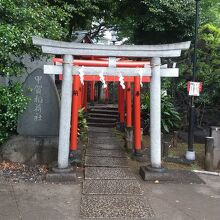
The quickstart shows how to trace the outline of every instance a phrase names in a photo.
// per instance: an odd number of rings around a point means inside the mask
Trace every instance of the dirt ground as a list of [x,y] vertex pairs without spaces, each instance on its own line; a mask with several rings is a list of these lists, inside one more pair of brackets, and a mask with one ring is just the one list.
[[[204,170],[205,149],[205,145],[203,144],[198,143],[194,143],[194,149],[196,153],[196,160],[192,163],[191,164],[182,162],[185,158],[185,154],[187,150],[188,146],[187,143],[183,142],[182,140],[178,138],[175,142],[177,146],[174,146],[174,140],[172,136],[168,136],[167,138],[166,136],[166,142],[167,140],[169,146],[168,151],[168,157],[163,157],[162,160],[163,166],[167,168],[180,169],[184,169],[191,170],[195,169],[200,170]],[[142,143],[143,147],[146,151],[150,151],[150,138],[148,135],[144,135],[143,138]],[[171,158],[176,161],[175,162],[171,162],[167,161],[167,158]]]

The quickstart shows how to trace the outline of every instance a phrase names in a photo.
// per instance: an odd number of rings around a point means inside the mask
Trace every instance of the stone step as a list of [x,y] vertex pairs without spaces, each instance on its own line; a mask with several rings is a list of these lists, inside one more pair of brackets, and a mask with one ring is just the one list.
[[116,134],[112,133],[108,133],[104,131],[105,132],[101,132],[89,131],[88,133],[88,137],[91,139],[97,137],[97,136],[101,138],[107,138],[105,137],[110,138],[116,138]]
[[81,200],[80,211],[80,215],[82,218],[97,219],[113,219],[111,218],[118,219],[147,219],[152,217],[155,215],[150,205],[148,200],[143,198],[139,196],[111,196],[107,195],[103,196],[97,195],[84,195]]
[[93,132],[98,133],[107,133],[114,134],[115,129],[113,128],[98,128],[100,127],[89,126],[88,128],[88,132],[95,133]]
[[123,147],[123,144],[121,140],[120,142],[117,138],[113,138],[105,137],[107,138],[102,137],[99,137],[95,138],[89,138],[89,142],[88,140],[89,145],[113,145],[113,146],[118,147],[122,145]]
[[118,115],[119,114],[118,111],[114,110],[106,109],[90,109],[90,111],[88,112],[93,113],[105,114]]
[[96,157],[86,156],[85,159],[85,166],[89,166],[102,167],[128,167],[127,160],[125,158],[121,158],[105,157]]
[[118,109],[118,107],[116,106],[110,106],[102,105],[98,106],[100,105],[95,106],[97,105],[90,107],[90,109],[100,109],[109,110],[113,110],[117,111]]
[[88,122],[87,124],[90,128],[90,126],[95,127],[101,127],[112,128],[116,126],[116,123],[111,123],[97,122]]
[[89,180],[84,180],[83,183],[83,194],[98,195],[143,195],[143,191],[141,189],[139,182],[136,180],[104,180],[100,179],[96,180],[91,179]]
[[94,122],[97,123],[95,122],[100,123],[116,123],[117,119],[111,118],[100,118],[88,117],[87,120],[87,122]]
[[107,156],[112,157],[125,158],[127,157],[125,153],[123,151],[119,150],[111,150],[101,149],[91,148],[87,148],[86,153],[84,153],[88,156],[105,157],[109,157]]
[[121,168],[103,167],[86,167],[85,170],[85,179],[123,179],[136,179],[135,176],[130,169],[131,168]]
[[90,113],[89,112],[88,117],[101,118],[113,118],[118,119],[118,115],[114,114],[104,114],[94,113]]
[[90,143],[87,149],[93,149],[108,150],[121,150],[121,149],[118,145],[120,144],[108,143]]

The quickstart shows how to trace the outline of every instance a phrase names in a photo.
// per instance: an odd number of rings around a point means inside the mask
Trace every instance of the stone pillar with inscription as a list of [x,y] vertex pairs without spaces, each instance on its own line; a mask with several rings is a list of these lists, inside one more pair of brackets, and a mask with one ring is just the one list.
[[17,130],[20,135],[36,137],[58,136],[59,132],[59,119],[60,105],[59,96],[55,85],[51,77],[48,75],[43,74],[43,69],[37,69],[30,73],[24,82],[23,87],[24,95],[29,97],[29,102],[25,111],[19,117],[18,123]]

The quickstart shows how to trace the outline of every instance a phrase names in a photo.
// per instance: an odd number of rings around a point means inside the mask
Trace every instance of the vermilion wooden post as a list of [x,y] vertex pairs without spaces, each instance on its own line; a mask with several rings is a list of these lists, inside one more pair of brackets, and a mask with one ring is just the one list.
[[95,100],[98,101],[99,97],[99,85],[97,85],[99,84],[95,85]]
[[118,82],[118,111],[120,115],[121,102],[120,98],[121,98],[120,92],[121,92],[120,88],[120,84]]
[[141,122],[140,113],[141,115],[140,106],[140,78],[139,76],[135,76],[134,79],[134,143],[135,153],[137,156],[140,155],[141,145]]
[[82,107],[82,86],[80,81],[79,85],[79,89],[78,102],[78,109],[81,109]]
[[95,93],[95,83],[96,82],[92,81],[90,83],[90,101],[92,105],[94,105]]
[[81,86],[81,108],[85,107],[84,106],[84,85],[86,84],[82,85]]
[[105,90],[105,102],[108,102],[109,98],[109,87],[107,82],[107,86]]
[[70,150],[73,151],[77,150],[77,142],[78,118],[78,102],[80,98],[79,87],[80,89],[80,79],[79,75],[74,75],[73,80],[73,85],[72,100],[72,104],[71,121],[71,135],[70,146]]
[[84,111],[88,110],[87,109],[87,98],[88,84],[87,82],[84,82],[84,86],[83,99],[84,99],[83,102]]
[[90,102],[90,98],[91,88],[91,82],[89,81],[87,81],[87,102]]
[[123,131],[124,127],[124,125],[125,119],[124,121],[125,115],[125,111],[124,106],[125,108],[124,103],[124,91],[121,86],[119,86],[120,92],[120,110],[119,115],[120,113],[120,127]]
[[131,128],[132,126],[132,111],[131,106],[132,108],[131,92],[131,82],[127,82],[126,85],[126,126],[127,128]]

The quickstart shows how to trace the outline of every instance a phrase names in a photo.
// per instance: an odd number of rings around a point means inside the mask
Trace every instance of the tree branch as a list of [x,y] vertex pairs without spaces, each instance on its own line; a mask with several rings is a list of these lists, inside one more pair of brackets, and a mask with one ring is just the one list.
[[98,35],[101,30],[105,25],[105,22],[103,22],[99,24],[97,28],[94,32],[90,32],[90,38],[93,39]]

